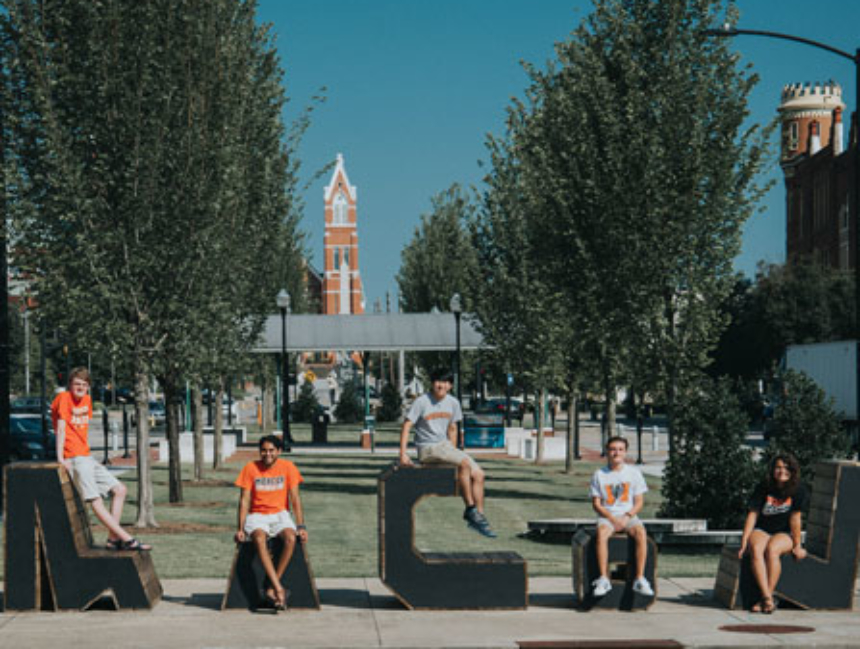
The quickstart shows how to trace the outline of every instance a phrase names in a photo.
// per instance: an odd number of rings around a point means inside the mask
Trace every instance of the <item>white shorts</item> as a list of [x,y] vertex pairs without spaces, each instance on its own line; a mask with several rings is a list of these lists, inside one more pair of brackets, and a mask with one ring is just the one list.
[[[634,516],[628,519],[627,523],[625,526],[625,531],[628,531],[635,527],[644,525],[638,516]],[[598,517],[597,527],[604,525],[609,527],[613,527],[612,523],[609,519],[602,517]]]
[[76,456],[69,459],[72,468],[71,475],[79,490],[84,501],[88,502],[100,498],[106,498],[113,489],[121,483],[111,474],[109,470],[90,456]]
[[244,528],[244,531],[249,537],[254,531],[259,529],[265,531],[268,537],[271,538],[276,536],[286,529],[297,531],[296,526],[290,513],[287,509],[273,514],[252,513],[247,515]]

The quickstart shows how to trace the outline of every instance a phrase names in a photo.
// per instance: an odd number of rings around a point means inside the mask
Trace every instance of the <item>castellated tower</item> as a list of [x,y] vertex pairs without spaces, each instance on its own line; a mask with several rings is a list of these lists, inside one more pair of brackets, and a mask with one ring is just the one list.
[[343,156],[339,153],[337,157],[337,163],[329,184],[324,189],[324,202],[325,224],[324,245],[323,314],[364,314],[364,297],[358,264],[357,211],[357,188],[349,183],[344,164]]
[[[813,155],[829,144],[834,130],[840,130],[835,134],[841,146],[841,113],[845,107],[842,97],[842,88],[832,80],[824,84],[792,84],[784,86],[778,110],[781,116],[781,163],[785,163],[802,154]],[[834,111],[836,112],[837,129],[833,129]]]

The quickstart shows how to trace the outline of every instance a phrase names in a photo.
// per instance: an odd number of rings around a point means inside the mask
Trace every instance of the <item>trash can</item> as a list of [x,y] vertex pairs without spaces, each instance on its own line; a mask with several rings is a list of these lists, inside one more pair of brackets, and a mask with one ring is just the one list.
[[329,420],[329,415],[324,412],[318,412],[314,417],[312,423],[312,439],[313,443],[318,443],[323,444],[327,443],[327,436]]

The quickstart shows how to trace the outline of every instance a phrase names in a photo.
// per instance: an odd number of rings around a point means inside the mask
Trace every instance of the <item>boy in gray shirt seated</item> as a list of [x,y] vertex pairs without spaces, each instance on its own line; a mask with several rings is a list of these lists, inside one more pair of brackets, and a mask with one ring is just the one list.
[[410,431],[415,427],[415,442],[419,461],[426,464],[437,463],[456,466],[460,491],[466,506],[464,517],[470,527],[485,536],[492,538],[496,537],[483,513],[485,475],[474,459],[456,447],[458,430],[457,423],[463,419],[460,403],[449,394],[453,384],[453,375],[447,370],[435,370],[431,376],[432,386],[431,391],[417,398],[408,412],[401,431],[400,446],[400,465],[409,466],[414,464],[406,452]]

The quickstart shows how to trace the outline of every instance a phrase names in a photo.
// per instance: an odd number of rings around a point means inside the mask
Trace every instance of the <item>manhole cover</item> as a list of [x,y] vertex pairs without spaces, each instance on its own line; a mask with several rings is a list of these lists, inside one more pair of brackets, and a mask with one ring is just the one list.
[[719,627],[719,630],[728,632],[758,634],[782,634],[805,633],[810,633],[816,630],[812,627],[792,625],[768,624],[741,624],[739,625],[728,625]]

